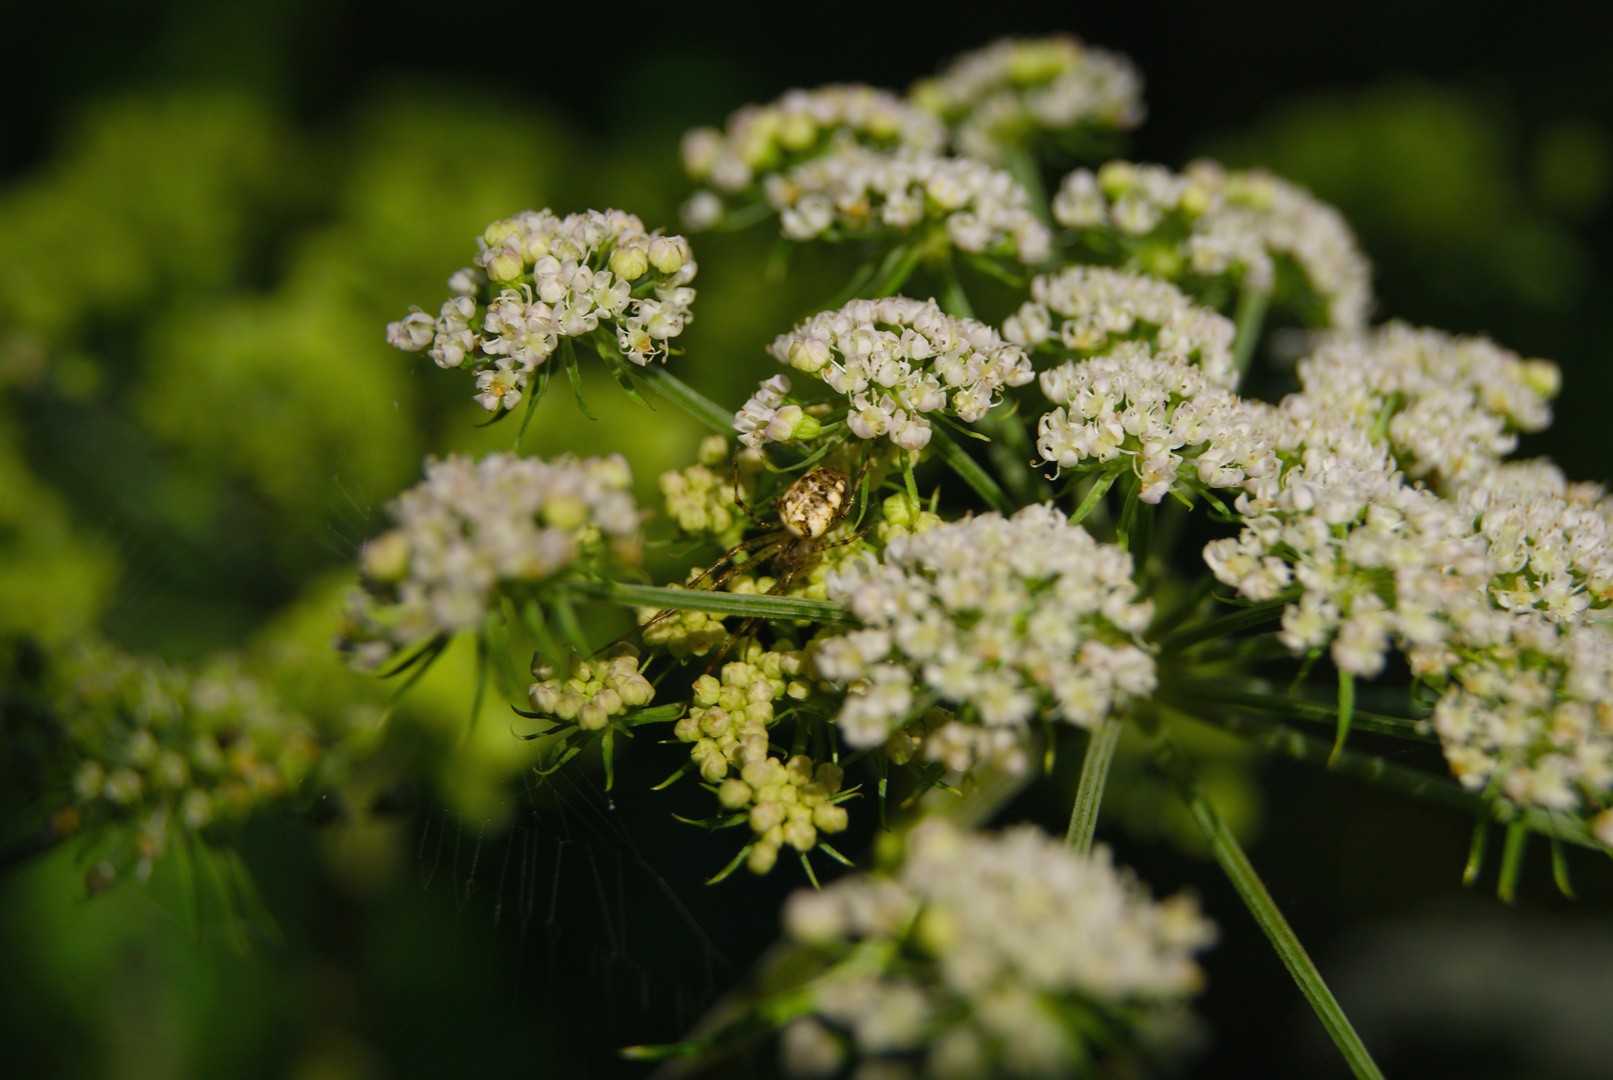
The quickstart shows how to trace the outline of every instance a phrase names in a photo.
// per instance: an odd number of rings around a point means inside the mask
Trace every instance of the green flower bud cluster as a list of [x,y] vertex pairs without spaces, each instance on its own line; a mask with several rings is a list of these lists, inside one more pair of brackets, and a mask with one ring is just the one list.
[[[712,534],[725,548],[738,542],[746,520],[737,503],[728,440],[718,434],[702,440],[697,464],[681,470],[670,470],[661,474],[659,484],[669,516],[685,534]],[[760,464],[747,456],[740,460],[740,496],[748,499],[750,485],[746,482]]]
[[575,654],[571,656],[567,678],[561,679],[549,663],[535,655],[531,672],[537,680],[529,688],[529,698],[534,710],[566,722],[574,722],[584,730],[600,730],[608,725],[610,718],[648,704],[654,698],[654,688],[641,673],[637,650],[623,645],[607,660],[589,660]]
[[63,656],[53,672],[53,708],[78,762],[71,781],[72,799],[85,825],[112,824],[111,848],[94,877],[105,887],[131,865],[137,878],[143,881],[174,838],[240,823],[262,807],[296,792],[321,758],[322,748],[309,720],[283,710],[266,688],[225,662],[196,673],[133,657],[102,645],[80,645]]
[[[882,519],[875,530],[881,545],[887,545],[897,538],[911,536],[925,531],[943,521],[938,514],[924,510],[904,492],[887,497],[882,504]],[[844,558],[835,560],[838,564]],[[827,595],[826,585],[823,595]]]
[[804,653],[794,649],[765,651],[753,642],[744,660],[724,664],[720,678],[707,674],[694,682],[694,704],[674,728],[677,738],[691,746],[691,759],[709,784],[717,784],[718,800],[727,811],[748,811],[748,821],[755,835],[746,864],[753,873],[765,874],[772,868],[783,845],[805,853],[816,846],[819,832],[835,833],[847,827],[847,812],[833,801],[842,780],[842,770],[833,763],[816,764],[806,755],[794,755],[786,761],[770,754],[769,729],[775,721],[775,701],[784,698],[802,700],[810,693],[810,685],[800,677],[805,667]]

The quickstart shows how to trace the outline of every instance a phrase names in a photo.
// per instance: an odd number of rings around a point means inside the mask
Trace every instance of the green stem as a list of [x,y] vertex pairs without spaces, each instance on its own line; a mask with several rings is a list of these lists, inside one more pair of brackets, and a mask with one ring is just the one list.
[[1240,292],[1235,317],[1235,335],[1233,349],[1233,359],[1241,384],[1249,368],[1260,333],[1270,297],[1269,291],[1244,287]]
[[[1264,689],[1271,685],[1260,679],[1169,678],[1164,680],[1160,692],[1162,698],[1188,708],[1208,702],[1217,705],[1226,705],[1279,715],[1287,718],[1338,726],[1340,709],[1335,703],[1308,700]],[[1424,742],[1438,742],[1429,722],[1355,710],[1352,714],[1352,727],[1364,731]]]
[[580,600],[630,606],[677,610],[694,610],[729,615],[837,623],[846,623],[852,621],[843,608],[831,602],[794,597],[731,593],[711,590],[685,589],[614,582],[573,581],[566,584],[567,591]]
[[1497,889],[1498,898],[1509,905],[1515,902],[1516,886],[1521,873],[1529,830],[1524,821],[1517,820],[1508,824],[1503,849],[1502,862]]
[[1023,147],[1015,146],[1006,150],[1001,161],[1003,167],[1025,190],[1029,198],[1030,207],[1042,223],[1050,228],[1057,227],[1051,215],[1051,207],[1042,178],[1040,168],[1034,156]]
[[1210,844],[1212,852],[1243,901],[1264,932],[1354,1073],[1360,1080],[1382,1080],[1382,1074],[1317,969],[1265,887],[1240,845],[1209,801],[1199,783],[1188,758],[1162,724],[1149,733],[1156,762],[1187,805]]
[[1009,492],[1022,504],[1045,501],[1051,496],[1051,490],[1040,474],[1033,472],[1029,464],[1036,456],[1017,415],[1001,406],[992,410],[977,425],[992,441],[986,449],[991,462]]
[[[1493,800],[1440,777],[1372,755],[1346,749],[1338,755],[1331,771],[1379,787],[1445,807],[1500,822],[1520,821],[1530,830],[1584,847],[1608,851],[1583,824],[1534,809],[1521,809],[1502,800]],[[1251,740],[1260,747],[1301,762],[1325,766],[1331,755],[1331,742],[1305,735],[1287,726],[1264,719],[1206,708],[1206,702],[1199,698],[1190,712],[1194,717]]]
[[932,436],[930,445],[936,450],[946,464],[994,509],[1008,517],[1017,509],[1007,495],[992,477],[971,457],[938,425],[931,425]]
[[734,412],[724,409],[671,374],[662,366],[652,364],[638,370],[637,374],[648,382],[656,391],[700,422],[726,436],[733,437],[735,433],[733,422]]
[[915,244],[910,247],[897,247],[888,255],[871,294],[875,298],[881,298],[893,295],[907,282],[925,252],[924,245]]
[[1193,645],[1227,636],[1278,618],[1287,601],[1281,599],[1255,604],[1235,612],[1188,626],[1165,637],[1161,643],[1161,651],[1167,653],[1182,651]]
[[1108,774],[1123,723],[1119,716],[1109,716],[1091,733],[1084,759],[1066,838],[1067,845],[1078,854],[1086,855],[1090,852]]

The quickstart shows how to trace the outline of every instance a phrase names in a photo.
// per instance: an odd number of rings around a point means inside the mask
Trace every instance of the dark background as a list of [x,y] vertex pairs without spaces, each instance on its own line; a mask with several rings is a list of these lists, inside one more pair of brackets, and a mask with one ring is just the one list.
[[[1288,172],[1347,211],[1379,269],[1380,315],[1493,336],[1513,349],[1558,360],[1566,373],[1558,429],[1529,443],[1580,479],[1613,476],[1606,433],[1613,320],[1613,204],[1607,199],[1613,111],[1613,5],[1420,3],[857,5],[394,4],[335,2],[62,2],[0,7],[0,182],[19,183],[49,166],[75,116],[99,100],[168,88],[236,88],[268,101],[327,148],[351,113],[384,89],[486,103],[537,116],[626,171],[641,157],[663,176],[679,130],[797,86],[852,79],[900,89],[950,56],[1003,34],[1066,31],[1130,55],[1146,74],[1149,120],[1135,135],[1132,157],[1178,165],[1207,149]],[[613,1046],[674,1037],[772,941],[779,900],[800,881],[786,875],[701,886],[728,847],[669,820],[699,803],[637,797],[612,804],[581,775],[522,810],[513,833],[485,836],[423,800],[402,818],[408,866],[365,897],[334,887],[313,856],[307,817],[262,824],[243,846],[286,938],[243,960],[183,938],[117,968],[117,985],[70,955],[86,926],[101,932],[133,903],[0,882],[1,1075],[427,1077],[497,1074],[635,1076],[645,1070],[615,1061]],[[1471,822],[1281,761],[1265,767],[1252,857],[1391,1077],[1613,1077],[1613,866],[1585,851],[1569,853],[1579,901],[1558,897],[1541,844],[1531,854],[1516,911],[1459,886]],[[1210,1032],[1192,1077],[1342,1076],[1315,1020],[1214,867],[1138,824],[1099,832],[1160,894],[1195,886],[1224,931],[1200,1008]],[[627,760],[618,789],[639,792],[677,767],[676,748],[647,748]],[[1058,827],[1064,774],[1033,789],[1008,812]],[[68,956],[54,973],[23,957],[22,938],[40,935]],[[175,1036],[162,1025],[189,1030],[189,1057],[163,1057]],[[61,242],[95,244],[94,220]],[[250,601],[265,612],[286,598],[271,591]],[[466,146],[466,168],[498,145]],[[160,1009],[147,988],[169,987]]]

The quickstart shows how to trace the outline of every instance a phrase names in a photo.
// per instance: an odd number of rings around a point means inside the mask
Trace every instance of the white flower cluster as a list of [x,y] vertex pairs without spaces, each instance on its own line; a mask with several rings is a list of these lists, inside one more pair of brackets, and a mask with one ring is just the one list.
[[835,148],[832,152],[766,178],[764,189],[769,204],[780,213],[783,236],[803,242],[823,236],[836,240],[890,231],[906,235],[928,224],[943,231],[948,242],[963,252],[1013,257],[1026,264],[1044,263],[1052,254],[1051,233],[1033,211],[1026,190],[1006,172],[971,158],[958,158],[911,150],[884,152],[849,143]]
[[1043,459],[1062,468],[1098,467],[1125,456],[1139,484],[1139,499],[1155,505],[1176,485],[1184,462],[1191,460],[1200,483],[1214,487],[1237,486],[1264,461],[1264,441],[1253,412],[1237,397],[1188,361],[1170,353],[1153,354],[1146,342],[1124,342],[1105,355],[1066,363],[1039,375],[1045,397],[1059,406],[1039,419],[1037,448]]
[[811,90],[793,89],[771,104],[745,106],[730,117],[725,131],[701,127],[684,134],[681,159],[689,176],[731,196],[752,186],[757,175],[772,173],[825,150],[832,140],[853,141],[883,147],[898,146],[927,151],[941,151],[947,140],[946,128],[933,116],[886,91],[855,85],[831,85]]
[[1212,944],[1217,934],[1189,896],[1154,902],[1130,875],[1115,870],[1105,848],[1083,857],[1029,825],[994,834],[963,833],[940,818],[922,821],[908,836],[906,858],[895,877],[859,876],[793,895],[785,907],[785,927],[800,944],[835,954],[856,942],[910,942],[918,957],[900,968],[876,973],[832,970],[811,986],[816,1014],[784,1032],[785,1068],[796,1076],[828,1076],[852,1050],[868,1065],[881,1061],[900,1068],[916,1054],[924,1056],[924,1075],[959,1078],[1064,1075],[1101,1048],[1082,1044],[1079,1025],[1060,1022],[1068,1009],[1170,1009],[1200,989],[1204,980],[1193,955]]
[[698,269],[684,238],[646,232],[640,218],[618,210],[586,211],[561,218],[546,210],[525,212],[490,225],[478,241],[481,251],[474,267],[457,272],[448,282],[455,295],[445,302],[436,318],[418,309],[387,328],[388,343],[409,352],[424,350],[440,368],[466,366],[477,372],[475,400],[489,411],[512,408],[520,401],[530,375],[568,338],[591,336],[603,328],[615,330],[615,348],[640,367],[666,354],[669,340],[679,335],[690,318],[695,292],[689,285]]
[[865,628],[821,640],[814,658],[821,675],[851,689],[837,719],[843,737],[855,747],[876,746],[905,725],[920,693],[928,691],[960,707],[961,719],[991,728],[1023,726],[1045,708],[1069,723],[1089,728],[1155,686],[1154,660],[1136,640],[1152,618],[1152,602],[1137,600],[1130,555],[1116,545],[1099,543],[1051,506],[1029,506],[1008,520],[994,513],[938,525],[891,542],[878,562],[871,555],[849,561],[829,577],[829,597],[844,602]]
[[1369,335],[1333,334],[1297,368],[1306,396],[1348,413],[1364,428],[1383,425],[1398,462],[1412,480],[1425,480],[1445,490],[1483,475],[1516,446],[1516,433],[1543,430],[1552,420],[1548,402],[1561,385],[1557,366],[1543,360],[1525,360],[1483,338],[1463,338],[1393,322]]
[[1234,271],[1248,287],[1270,291],[1277,282],[1275,259],[1285,255],[1302,271],[1312,292],[1321,300],[1330,326],[1349,330],[1364,328],[1372,302],[1370,267],[1342,215],[1297,186],[1259,170],[1229,172],[1211,161],[1194,162],[1179,176],[1162,167],[1111,160],[1095,173],[1082,169],[1067,175],[1052,203],[1055,220],[1070,229],[1111,231],[1131,240],[1149,239],[1155,248],[1137,256],[1148,271],[1173,278],[1189,274],[1216,278]]
[[[935,302],[893,297],[880,300],[854,300],[839,310],[818,314],[775,340],[768,350],[779,362],[812,375],[849,400],[846,424],[855,435],[866,440],[887,436],[893,444],[908,450],[922,449],[931,439],[929,414],[948,408],[961,420],[971,423],[982,418],[1006,386],[1022,386],[1035,376],[1023,349],[1004,341],[994,329],[975,320],[947,315]],[[784,379],[771,406],[754,398],[739,420],[765,441],[772,437],[779,405],[790,384]],[[765,421],[758,406],[776,410]]]
[[1232,352],[1234,326],[1228,319],[1191,301],[1177,286],[1157,278],[1098,266],[1073,266],[1051,275],[1039,275],[1032,280],[1029,300],[1003,322],[1003,337],[1028,349],[1049,346],[1086,354],[1102,351],[1115,341],[1139,337],[1152,341],[1156,352],[1195,362],[1212,385],[1234,388],[1237,378]]
[[630,492],[631,473],[624,457],[543,460],[496,453],[477,461],[457,455],[427,463],[425,480],[399,496],[391,510],[399,528],[367,543],[362,557],[366,578],[374,592],[354,614],[340,644],[357,666],[373,669],[398,649],[440,634],[476,627],[496,598],[500,586],[539,582],[558,573],[601,546],[603,538],[625,543],[636,539],[640,516]]
[[641,673],[637,653],[629,646],[622,646],[607,660],[589,660],[573,653],[564,679],[549,663],[535,656],[531,671],[536,680],[528,690],[533,710],[564,722],[574,722],[584,730],[600,730],[608,725],[610,718],[648,704],[654,698],[654,687]]
[[811,692],[803,676],[805,655],[792,647],[765,649],[752,640],[743,659],[725,663],[718,678],[706,673],[693,683],[694,704],[674,728],[677,739],[691,745],[691,760],[707,783],[716,784],[719,802],[728,811],[745,811],[754,836],[746,863],[752,872],[765,875],[774,865],[784,845],[806,853],[818,843],[818,834],[844,831],[849,817],[836,800],[843,774],[839,766],[828,762],[817,764],[802,754],[784,760],[771,754],[769,731],[776,719],[774,702],[786,698],[799,701]]
[[1451,673],[1450,686],[1435,707],[1433,721],[1454,774],[1470,789],[1483,790],[1494,784],[1511,801],[1555,813],[1595,813],[1598,838],[1613,848],[1613,765],[1613,629],[1602,623],[1585,623],[1565,628],[1533,613],[1515,613],[1506,618],[1502,639],[1469,646]]
[[1141,74],[1126,57],[1086,45],[1074,37],[1061,35],[1035,39],[1003,39],[955,59],[939,76],[919,81],[910,91],[913,102],[954,124],[956,145],[963,154],[990,160],[1001,156],[1005,149],[1024,145],[1039,133],[1062,133],[1086,125],[1102,131],[1135,128],[1144,118]]

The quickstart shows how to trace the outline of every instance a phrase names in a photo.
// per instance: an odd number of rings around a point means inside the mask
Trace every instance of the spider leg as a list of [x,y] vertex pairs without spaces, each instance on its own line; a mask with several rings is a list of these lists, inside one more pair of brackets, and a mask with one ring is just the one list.
[[[603,646],[592,654],[596,656],[664,621],[676,613],[677,609],[664,609],[650,619]],[[750,564],[733,565],[697,591],[714,591],[720,588]],[[758,549],[758,561],[774,553],[763,547]],[[707,570],[697,581],[710,576],[713,570],[722,563],[718,562],[711,570]],[[694,588],[692,584],[685,588]],[[778,544],[776,539],[771,543]]]
[[738,459],[739,454],[738,447],[735,447],[732,457],[732,487],[735,503],[758,525],[767,525],[752,509],[745,500],[741,492]]
[[725,552],[701,574],[685,584],[685,588],[692,588],[709,578],[722,566],[732,560],[736,555],[748,551],[757,551],[780,542],[782,530],[775,529],[768,533],[740,542]]
[[[724,643],[706,667],[705,674],[713,674],[721,665],[723,660],[736,643],[743,638],[754,633],[755,627],[763,621],[761,616],[753,616],[746,619],[741,625]],[[790,566],[784,573],[764,595],[782,595],[791,586],[799,571],[800,566]]]

